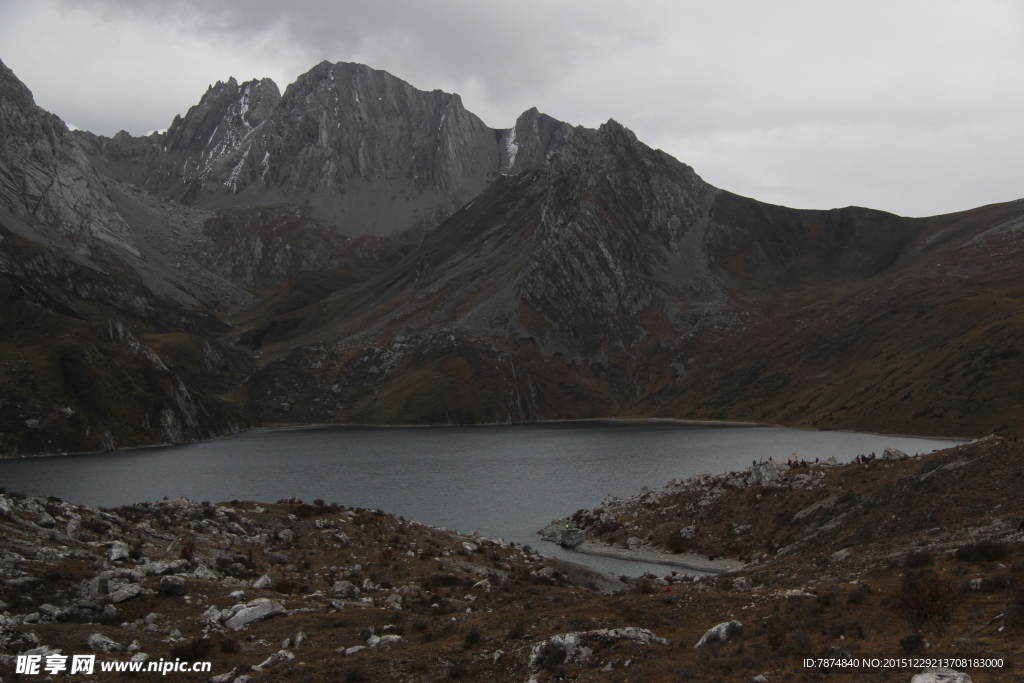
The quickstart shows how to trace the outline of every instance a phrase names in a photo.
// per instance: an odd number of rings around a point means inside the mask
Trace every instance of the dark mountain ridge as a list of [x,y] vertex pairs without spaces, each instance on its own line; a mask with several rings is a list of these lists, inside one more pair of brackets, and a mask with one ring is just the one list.
[[75,131],[34,105],[27,89],[5,68],[0,71],[0,293],[4,335],[3,450],[8,453],[71,451],[206,438],[255,424],[474,423],[645,416],[753,420],[820,427],[963,435],[1016,431],[1024,416],[1016,391],[1023,373],[1019,268],[1024,205],[1018,201],[935,218],[911,219],[859,207],[812,212],[769,205],[710,186],[688,166],[646,145],[614,120],[596,129],[574,128],[529,109],[510,130],[492,130],[463,108],[457,95],[418,91],[395,77],[360,65],[322,63],[280,93],[270,80],[218,83],[165,133],[107,138]]
[[516,173],[537,163],[562,143],[572,128],[532,109],[522,114],[512,129],[492,129],[465,109],[458,94],[419,91],[391,74],[357,64],[323,62],[298,78],[282,95],[271,79],[238,83],[233,79],[211,86],[198,105],[174,120],[166,132],[139,138],[122,132],[110,139],[81,132],[78,136],[97,166],[112,176],[187,205],[216,208],[285,202],[309,205],[313,217],[348,235],[373,234],[388,235],[410,229],[428,230],[501,174]]

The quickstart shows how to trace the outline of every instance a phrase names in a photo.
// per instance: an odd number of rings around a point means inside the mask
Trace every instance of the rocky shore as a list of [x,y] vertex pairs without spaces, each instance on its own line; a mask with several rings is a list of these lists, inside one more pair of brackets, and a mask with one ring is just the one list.
[[[978,656],[1012,661],[1024,630],[1024,547],[1016,528],[1024,451],[1015,441],[991,439],[916,458],[793,469],[759,465],[742,472],[701,476],[578,512],[559,527],[577,549],[627,553],[630,559],[675,557],[679,563],[704,562],[712,577],[668,571],[625,581],[497,539],[463,535],[375,511],[294,499],[273,503],[164,500],[107,510],[13,492],[0,494],[0,668],[3,681],[35,679],[14,672],[18,654],[95,654],[98,660],[210,662],[209,674],[169,674],[167,680],[227,682],[294,681],[684,681],[819,680],[801,664],[805,656]],[[836,681],[926,681],[919,667],[878,671],[846,669],[828,673]],[[958,681],[1012,681],[1017,671],[1004,667],[970,671]],[[694,532],[683,547],[665,547],[682,529]],[[125,674],[97,671],[94,680],[122,680]]]

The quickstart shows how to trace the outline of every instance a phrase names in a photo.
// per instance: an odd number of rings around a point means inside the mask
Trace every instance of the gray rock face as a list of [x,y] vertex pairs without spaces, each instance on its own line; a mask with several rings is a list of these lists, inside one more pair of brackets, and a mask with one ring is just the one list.
[[110,139],[83,133],[77,136],[102,169],[116,178],[139,184],[151,192],[189,204],[216,207],[286,201],[309,202],[317,219],[335,225],[348,234],[387,234],[405,229],[431,227],[503,173],[517,173],[539,163],[571,134],[572,127],[531,110],[522,115],[513,129],[493,130],[464,108],[458,94],[419,91],[391,74],[358,64],[323,62],[298,78],[282,95],[270,79],[238,83],[233,79],[215,84],[184,117],[176,117],[166,133],[136,139],[123,132]]
[[96,240],[138,256],[132,233],[115,209],[99,177],[63,122],[35,104],[31,93],[5,64],[0,61],[0,207],[19,217],[27,219],[62,236],[82,241]]

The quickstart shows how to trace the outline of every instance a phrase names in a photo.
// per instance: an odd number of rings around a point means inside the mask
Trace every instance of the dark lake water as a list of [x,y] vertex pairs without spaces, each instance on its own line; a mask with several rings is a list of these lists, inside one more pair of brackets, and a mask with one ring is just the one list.
[[292,496],[390,512],[427,524],[531,545],[546,554],[559,556],[620,574],[637,575],[649,569],[664,574],[668,568],[580,555],[540,541],[535,532],[553,519],[599,504],[606,494],[629,495],[698,473],[740,470],[758,458],[784,460],[795,452],[807,459],[835,457],[841,461],[891,446],[915,455],[955,445],[952,441],[838,432],[821,432],[769,427],[701,426],[670,424],[550,423],[522,426],[399,428],[344,428],[257,430],[215,442],[87,455],[0,460],[0,486],[34,495],[54,495],[76,503],[108,507],[169,497],[219,502],[237,499],[271,502]]

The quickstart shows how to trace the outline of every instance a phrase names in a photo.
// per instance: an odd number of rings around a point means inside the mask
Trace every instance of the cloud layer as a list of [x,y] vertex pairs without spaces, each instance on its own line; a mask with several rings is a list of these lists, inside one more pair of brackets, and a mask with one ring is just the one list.
[[359,61],[388,71],[423,89],[439,88],[460,93],[467,107],[494,127],[508,127],[522,110],[532,106],[571,123],[593,126],[613,117],[634,130],[641,139],[678,157],[715,185],[767,201],[808,208],[865,205],[909,215],[931,215],[1024,196],[1019,160],[1024,154],[1024,135],[1017,115],[1024,101],[1024,10],[1013,1],[763,2],[756,0],[623,3],[600,0],[377,2],[230,0],[212,3],[193,0],[11,1],[0,7],[0,56],[34,91],[38,102],[74,125],[108,135],[122,128],[138,134],[166,127],[175,114],[185,112],[215,80],[271,76],[282,88],[319,61]]

